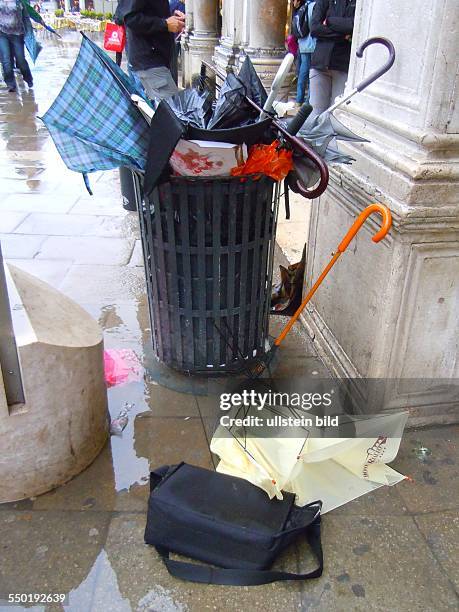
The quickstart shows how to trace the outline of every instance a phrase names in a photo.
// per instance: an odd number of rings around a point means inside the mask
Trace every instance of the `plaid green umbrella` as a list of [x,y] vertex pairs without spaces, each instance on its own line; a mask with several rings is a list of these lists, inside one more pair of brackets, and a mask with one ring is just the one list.
[[130,99],[131,93],[144,96],[137,83],[122,71],[108,55],[86,36],[82,34],[83,38],[78,57],[66,82],[50,108],[42,118],[64,162],[69,169],[85,174],[99,170],[106,170],[121,166],[125,166],[137,170],[144,170],[147,155],[149,128],[143,116]]

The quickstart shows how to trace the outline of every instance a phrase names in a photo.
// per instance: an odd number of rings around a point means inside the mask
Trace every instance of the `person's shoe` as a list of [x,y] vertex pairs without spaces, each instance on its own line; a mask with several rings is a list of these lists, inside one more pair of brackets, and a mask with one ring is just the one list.
[[27,84],[29,89],[32,88],[33,88],[33,80],[29,80],[31,81],[26,81]]
[[17,89],[16,87],[9,87],[8,90],[8,92],[13,93],[14,93],[18,90]]

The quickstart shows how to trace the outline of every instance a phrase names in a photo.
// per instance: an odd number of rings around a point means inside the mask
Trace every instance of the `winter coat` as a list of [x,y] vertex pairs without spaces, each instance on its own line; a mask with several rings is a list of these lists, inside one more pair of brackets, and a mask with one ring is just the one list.
[[[317,38],[316,48],[312,58],[311,67],[321,70],[335,70],[347,72],[349,67],[351,46],[351,41],[346,39],[346,35],[351,36],[353,31],[356,4],[356,0],[317,0],[312,15],[310,26],[312,36]],[[322,24],[326,18],[327,25]]]
[[127,36],[127,47],[129,62],[134,70],[146,70],[150,68],[161,66],[170,67],[174,49],[174,36],[168,30],[166,21],[170,14],[169,0],[121,0],[116,11],[116,21],[125,23]]

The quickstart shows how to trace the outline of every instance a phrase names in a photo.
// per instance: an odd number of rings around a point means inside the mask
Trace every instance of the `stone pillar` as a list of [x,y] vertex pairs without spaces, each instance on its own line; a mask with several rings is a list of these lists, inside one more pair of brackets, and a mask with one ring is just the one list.
[[286,53],[285,44],[288,0],[250,0],[247,4],[247,11],[245,16],[247,23],[246,31],[248,35],[247,44],[243,46],[245,51],[250,57],[265,86],[269,87]]
[[247,20],[248,6],[247,0],[225,0],[223,4],[222,21],[222,30],[219,44],[215,50],[214,62],[221,71],[225,72],[239,65],[238,59],[241,51],[241,46],[247,45],[248,37],[248,24]]
[[[459,306],[459,206],[457,184],[459,173],[459,115],[455,101],[457,81],[455,60],[459,46],[457,0],[418,0],[415,15],[411,7],[396,0],[358,2],[353,41],[353,54],[347,88],[352,88],[384,61],[385,50],[369,47],[362,60],[355,57],[356,47],[370,36],[386,36],[393,41],[397,54],[395,65],[386,75],[352,100],[346,110],[337,113],[340,119],[357,133],[369,139],[369,144],[339,145],[357,160],[351,167],[339,166],[332,171],[329,189],[313,206],[308,246],[306,280],[309,287],[358,213],[369,203],[377,201],[388,205],[393,213],[394,225],[389,237],[377,245],[370,241],[378,220],[366,224],[319,291],[304,320],[325,363],[338,376],[355,377],[435,379],[459,377],[459,361],[457,357]],[[416,395],[406,380],[386,387],[385,408],[409,407],[413,424],[444,423],[458,420],[458,405],[441,385]]]
[[218,0],[193,0],[193,30],[188,42],[189,48],[188,54],[189,60],[187,80],[200,73],[202,59],[211,61],[216,46],[218,42],[218,36],[217,32],[219,3]]

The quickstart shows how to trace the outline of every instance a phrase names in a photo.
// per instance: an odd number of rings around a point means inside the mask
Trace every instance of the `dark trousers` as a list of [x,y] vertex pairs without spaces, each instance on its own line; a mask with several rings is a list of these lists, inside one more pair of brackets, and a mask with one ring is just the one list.
[[306,101],[309,101],[310,87],[309,73],[311,61],[311,53],[302,53],[298,52],[297,60],[298,64],[298,72],[297,93],[296,102],[302,104]]
[[16,82],[14,74],[14,58],[16,61],[16,66],[21,72],[24,79],[29,86],[33,84],[33,78],[27,61],[25,57],[24,37],[20,35],[7,35],[0,32],[0,60],[2,67],[3,77],[6,83],[9,88],[16,88]]

